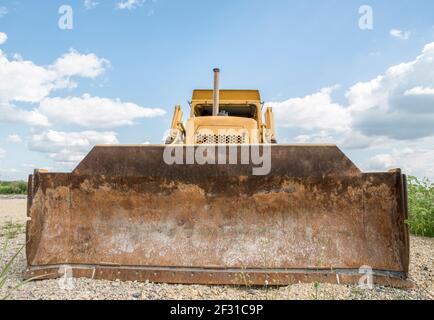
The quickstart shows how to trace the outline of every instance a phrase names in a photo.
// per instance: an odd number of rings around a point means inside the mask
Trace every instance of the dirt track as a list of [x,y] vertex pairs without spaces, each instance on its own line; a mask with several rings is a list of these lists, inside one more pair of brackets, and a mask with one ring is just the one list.
[[[313,284],[297,284],[285,287],[275,288],[250,288],[231,286],[199,286],[175,285],[129,282],[117,282],[82,279],[75,280],[71,289],[65,288],[56,280],[37,281],[25,284],[18,289],[12,291],[10,299],[434,299],[434,238],[411,237],[411,255],[410,276],[415,288],[408,290],[402,290],[390,288],[376,287],[372,290],[362,290],[355,286],[320,284],[315,287]],[[3,261],[15,254],[25,244],[24,225],[26,218],[26,200],[22,198],[14,199],[7,197],[0,197],[0,246],[3,247],[7,235],[13,235]],[[0,290],[0,298],[8,291],[21,283],[21,276],[25,266],[25,255],[23,251],[14,263],[5,287]]]

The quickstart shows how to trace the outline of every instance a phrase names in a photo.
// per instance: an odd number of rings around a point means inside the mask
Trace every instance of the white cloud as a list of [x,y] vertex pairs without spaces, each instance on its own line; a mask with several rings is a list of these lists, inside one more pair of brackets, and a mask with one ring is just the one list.
[[37,103],[47,97],[55,90],[75,87],[77,84],[72,81],[73,77],[94,78],[102,74],[110,63],[106,60],[98,57],[94,54],[81,54],[72,49],[69,52],[61,56],[52,64],[48,66],[41,66],[37,65],[31,61],[23,60],[21,56],[14,55],[14,60],[9,60],[6,55],[0,49],[0,122],[13,123],[21,123],[32,126],[49,126],[51,121],[37,109],[28,110],[15,106],[13,102]]
[[379,171],[389,170],[393,168],[395,161],[392,156],[393,155],[387,154],[378,154],[370,159],[369,162],[369,166],[372,170]]
[[8,38],[7,34],[2,32],[0,32],[0,45],[4,44],[7,40]]
[[102,73],[105,67],[108,63],[105,59],[101,59],[93,54],[84,55],[72,50],[55,61],[55,63],[47,67],[38,66],[31,61],[9,60],[4,53],[0,51],[0,101],[7,102],[14,101],[29,102],[33,103],[38,102],[49,95],[54,90],[74,87],[77,85],[69,79],[72,77],[77,76],[88,78],[94,78]]
[[270,102],[266,105],[272,107],[275,115],[276,122],[278,126],[287,127],[309,129],[325,129],[337,131],[344,131],[349,128],[351,119],[348,110],[337,104],[332,102],[331,95],[336,86],[332,87],[324,88],[321,91],[301,98],[292,98],[282,102]]
[[96,7],[96,6],[100,3],[94,0],[85,0],[84,3],[85,8],[89,10],[90,9],[92,9]]
[[21,167],[33,169],[37,167],[35,164],[29,163],[31,164],[27,163],[25,163],[21,165],[23,166]]
[[146,1],[144,0],[126,0],[122,1],[119,1],[116,6],[117,6],[118,9],[125,9],[132,10],[142,5]]
[[384,145],[390,143],[391,139],[381,136],[376,137],[368,136],[354,129],[351,129],[343,134],[337,141],[339,145],[346,149],[364,149],[374,147],[380,145]]
[[13,143],[21,143],[22,141],[21,137],[19,135],[15,134],[11,134],[7,136],[7,141]]
[[351,114],[352,122],[352,128],[367,136],[383,136],[394,139],[412,139],[434,135],[434,95],[430,94],[430,88],[434,88],[434,42],[425,46],[421,54],[415,60],[397,65],[390,68],[383,74],[370,81],[357,84],[350,88],[346,94],[349,104],[348,108]]
[[321,143],[333,143],[335,140],[332,135],[329,134],[325,131],[320,131],[317,133],[309,134],[305,134],[294,137],[294,141],[297,143],[303,144],[308,143],[316,143],[314,144]]
[[371,158],[365,164],[368,169],[382,169],[400,167],[410,174],[434,178],[434,42],[424,46],[421,54],[413,60],[390,67],[383,73],[369,81],[358,83],[349,88],[345,95],[348,100],[340,105],[334,102],[331,97],[332,88],[327,88],[303,98],[294,98],[281,102],[266,104],[274,107],[276,124],[280,127],[292,128],[293,141],[301,143],[334,142],[348,150],[365,149],[364,153],[371,154]]
[[31,172],[24,172],[20,171],[15,168],[1,168],[0,166],[0,178],[3,180],[10,181],[25,180],[27,179],[27,175]]
[[0,148],[0,159],[5,157],[6,153],[6,151],[4,149]]
[[[52,64],[46,67],[37,65],[31,61],[20,60],[10,60],[0,50],[0,122],[13,123],[21,123],[31,126],[46,127],[56,123],[74,124],[89,128],[112,128],[124,125],[132,125],[138,119],[155,117],[164,115],[165,111],[161,109],[145,108],[130,102],[123,102],[118,99],[113,99],[93,97],[88,94],[78,97],[54,98],[47,97],[55,90],[76,87],[72,77],[94,78],[102,74],[109,65],[108,61],[98,57],[94,54],[81,54],[72,49],[67,53],[61,56]],[[18,102],[35,103],[39,102],[39,106],[30,110],[19,108],[12,102]]]
[[51,125],[47,117],[43,115],[37,110],[33,110],[29,111],[18,108],[11,104],[0,101],[0,122],[8,123],[12,123],[25,124],[30,126],[41,127],[47,127]]
[[7,7],[3,6],[0,6],[0,18],[4,17],[7,13],[8,15],[8,11]]
[[404,95],[408,96],[408,95],[412,96],[425,95],[434,95],[434,88],[428,88],[419,86],[406,91],[405,91]]
[[409,31],[404,31],[397,29],[391,29],[389,33],[391,36],[396,38],[404,40],[408,40],[410,38],[411,32]]
[[427,177],[434,180],[434,148],[431,147],[434,145],[434,137],[430,137],[411,141],[396,142],[390,145],[389,151],[386,153],[380,153],[368,159],[366,166],[368,170],[381,171],[397,168],[402,168],[405,173],[409,175],[414,175],[420,177]]
[[37,102],[46,96],[57,87],[60,87],[59,78],[54,71],[36,65],[30,61],[9,61],[5,55],[0,51],[0,101],[12,101]]
[[59,58],[55,62],[51,67],[56,73],[60,77],[67,77],[78,76],[86,78],[94,78],[102,74],[105,70],[105,69],[109,64],[108,60],[99,58],[93,53],[89,54],[81,54],[71,48],[70,51]]
[[[55,162],[55,167],[76,165],[89,151],[95,144],[118,144],[116,133],[111,131],[103,132],[94,131],[66,132],[51,130],[41,132],[41,127],[47,127],[57,124],[69,124],[97,128],[112,128],[124,125],[131,125],[138,119],[155,117],[164,115],[165,111],[161,109],[145,108],[130,102],[124,102],[119,99],[96,97],[86,94],[79,97],[67,97],[61,98],[49,97],[56,90],[76,87],[75,77],[92,78],[100,76],[110,64],[107,60],[100,58],[94,54],[82,54],[72,49],[49,65],[38,65],[32,61],[24,60],[21,55],[14,54],[12,59],[8,59],[7,55],[0,49],[0,123],[15,124],[24,124],[30,127],[31,136],[28,140],[28,146],[29,150],[45,153],[47,157]],[[12,134],[7,137],[8,142],[18,143],[22,141],[20,135]],[[0,156],[4,157],[5,152],[2,148]]]
[[157,117],[165,115],[165,111],[161,109],[145,108],[141,107],[136,104],[128,102],[123,102],[118,99],[113,100],[105,98],[95,97],[86,94],[80,97],[52,98],[47,98],[43,100],[37,110],[53,122],[67,123],[79,125],[84,127],[103,128],[112,128],[127,125],[132,125],[136,119]]
[[105,144],[117,144],[118,142],[115,132],[100,132],[94,131],[72,132],[62,132],[51,130],[38,134],[32,135],[29,142],[29,150],[45,153],[54,161],[69,165],[74,165],[81,161],[94,145]]

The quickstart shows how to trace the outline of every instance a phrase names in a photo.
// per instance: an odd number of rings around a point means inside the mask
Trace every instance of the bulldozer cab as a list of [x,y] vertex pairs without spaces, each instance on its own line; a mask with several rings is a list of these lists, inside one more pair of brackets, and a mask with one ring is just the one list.
[[213,100],[214,90],[194,90],[191,103],[191,108],[190,117],[187,122],[186,144],[235,144],[258,143],[262,142],[261,136],[262,124],[262,106],[259,91],[255,90],[220,90],[217,111]]
[[[258,90],[220,90],[220,100],[218,116],[238,117],[256,120],[259,127],[261,123],[261,118],[262,104],[260,100],[260,95]],[[193,93],[191,105],[191,117],[200,117],[213,116],[213,90],[194,90]]]
[[264,119],[262,117],[262,110],[263,104],[258,90],[220,90],[218,86],[219,69],[214,69],[215,75],[214,90],[194,90],[190,104],[190,116],[184,126],[182,119],[182,112],[180,106],[176,106],[173,117],[170,134],[165,143],[167,144],[253,144],[276,143],[273,115],[271,108],[266,108]]

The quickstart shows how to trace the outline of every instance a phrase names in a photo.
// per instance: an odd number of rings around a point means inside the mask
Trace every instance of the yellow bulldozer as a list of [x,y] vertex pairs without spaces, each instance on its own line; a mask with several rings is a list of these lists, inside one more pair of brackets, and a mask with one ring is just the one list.
[[168,144],[185,144],[189,145],[198,144],[218,144],[222,145],[235,144],[255,144],[276,143],[275,131],[272,111],[271,107],[266,109],[264,123],[262,117],[262,104],[258,90],[219,90],[219,69],[214,69],[214,90],[194,90],[190,104],[190,116],[184,127],[183,120],[183,114],[180,106],[176,106],[173,117],[171,127],[171,131],[166,142]]
[[261,285],[284,285],[301,282],[355,283],[368,276],[377,284],[406,287],[409,262],[409,239],[407,225],[407,202],[406,179],[399,169],[381,173],[363,173],[334,145],[277,145],[272,109],[267,107],[264,113],[259,91],[253,90],[219,90],[219,69],[215,69],[214,90],[194,90],[190,105],[190,117],[183,123],[181,107],[176,106],[166,145],[96,145],[71,173],[54,173],[37,170],[29,177],[27,239],[27,264],[26,277],[56,278],[64,275],[66,269],[72,276],[114,280],[130,280],[173,283]]

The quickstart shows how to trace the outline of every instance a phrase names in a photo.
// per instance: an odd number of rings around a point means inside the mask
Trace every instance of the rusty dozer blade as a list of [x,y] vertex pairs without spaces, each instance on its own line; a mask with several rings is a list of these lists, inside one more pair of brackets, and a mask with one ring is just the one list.
[[[27,238],[27,277],[42,276],[52,278],[63,276],[64,269],[69,267],[74,277],[81,277],[175,283],[263,285],[282,285],[301,282],[357,283],[371,269],[375,284],[407,287],[406,279],[409,265],[409,238],[406,223],[407,213],[405,176],[398,170],[385,173],[362,173],[335,145],[272,145],[271,150],[271,167],[267,175],[253,175],[252,170],[257,164],[241,164],[241,147],[237,147],[237,164],[168,164],[163,161],[165,146],[96,146],[72,173],[52,173],[37,171],[29,179]],[[189,149],[198,147],[179,146],[185,160]]]

